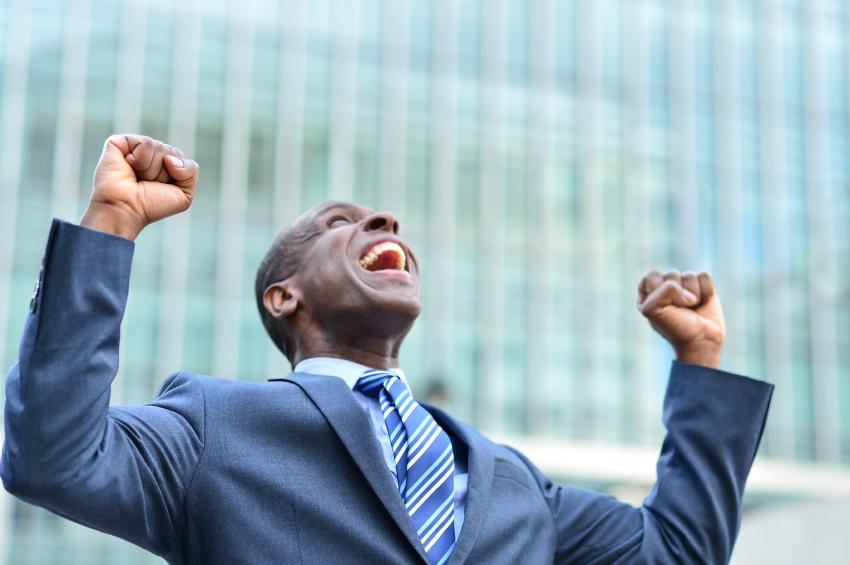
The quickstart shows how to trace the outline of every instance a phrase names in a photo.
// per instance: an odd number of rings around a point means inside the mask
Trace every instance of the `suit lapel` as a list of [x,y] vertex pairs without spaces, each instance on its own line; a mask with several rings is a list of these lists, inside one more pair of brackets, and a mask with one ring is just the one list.
[[440,409],[427,404],[421,403],[447,432],[451,433],[468,446],[469,455],[468,468],[468,478],[464,522],[453,553],[449,561],[449,565],[464,563],[475,544],[486,518],[494,476],[494,456],[488,445],[478,433],[467,425],[461,424]]
[[424,561],[427,562],[427,556],[399,494],[397,485],[386,467],[381,449],[374,435],[371,422],[367,414],[358,403],[349,387],[340,378],[302,373],[293,373],[284,379],[269,379],[291,382],[300,387],[311,399],[324,415],[387,510]]

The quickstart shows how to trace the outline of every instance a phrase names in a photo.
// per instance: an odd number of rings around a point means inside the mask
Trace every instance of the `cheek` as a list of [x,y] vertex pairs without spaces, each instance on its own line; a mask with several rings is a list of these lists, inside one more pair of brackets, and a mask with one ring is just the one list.
[[306,260],[310,262],[302,268],[304,294],[306,300],[324,300],[333,299],[333,302],[344,302],[346,297],[357,291],[357,285],[349,265],[346,264],[346,258],[339,253],[316,253]]
[[305,286],[310,288],[312,292],[321,292],[330,287],[337,287],[342,286],[343,279],[346,278],[345,272],[336,265],[326,262],[314,265],[305,271]]

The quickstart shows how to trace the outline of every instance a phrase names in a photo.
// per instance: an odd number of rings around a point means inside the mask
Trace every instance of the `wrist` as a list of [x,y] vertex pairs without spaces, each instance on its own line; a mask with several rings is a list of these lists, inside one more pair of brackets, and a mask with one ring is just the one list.
[[685,363],[704,366],[716,369],[720,368],[722,346],[717,344],[699,344],[676,348],[676,360]]
[[138,236],[144,226],[142,222],[123,211],[112,206],[90,202],[80,221],[81,226],[125,238],[132,241]]

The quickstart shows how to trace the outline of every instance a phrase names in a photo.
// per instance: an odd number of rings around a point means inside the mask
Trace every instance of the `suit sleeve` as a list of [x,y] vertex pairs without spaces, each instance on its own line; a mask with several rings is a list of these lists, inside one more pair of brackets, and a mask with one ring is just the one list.
[[117,371],[120,326],[126,302],[134,244],[129,240],[54,220],[49,237],[37,293],[33,300],[22,337],[18,361],[9,371],[6,384],[5,439],[0,466],[0,475],[7,490],[22,499],[80,523],[123,538],[162,556],[171,551],[179,535],[184,494],[203,452],[205,416],[203,390],[197,378],[179,372],[168,379],[154,403],[139,407],[109,407],[110,387]]
[[582,489],[554,485],[523,456],[519,454],[534,476],[551,510],[558,536],[556,563],[656,563],[719,564],[728,562],[739,530],[744,486],[760,441],[774,385],[708,368],[674,362],[664,403],[663,419],[667,432],[657,464],[657,481],[640,509],[624,503],[613,497]]

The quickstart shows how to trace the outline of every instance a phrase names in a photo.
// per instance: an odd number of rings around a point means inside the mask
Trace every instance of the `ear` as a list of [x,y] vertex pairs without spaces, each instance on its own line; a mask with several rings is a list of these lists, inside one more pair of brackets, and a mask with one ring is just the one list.
[[274,318],[279,319],[287,318],[296,312],[299,306],[298,291],[291,282],[288,280],[274,283],[265,289],[263,296],[263,303],[266,310],[270,312]]

